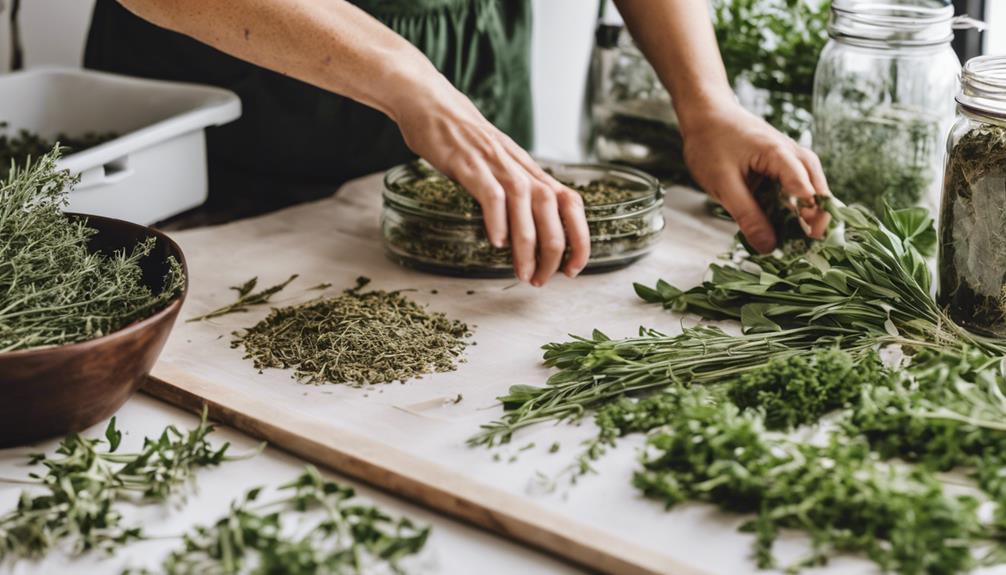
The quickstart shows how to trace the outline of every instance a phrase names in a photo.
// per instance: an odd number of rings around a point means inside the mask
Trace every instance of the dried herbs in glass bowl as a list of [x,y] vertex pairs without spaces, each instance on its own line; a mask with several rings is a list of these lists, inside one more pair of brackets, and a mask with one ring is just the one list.
[[[393,168],[386,174],[382,226],[385,247],[390,259],[404,266],[440,274],[470,277],[508,277],[513,274],[510,248],[495,248],[489,243],[479,205],[463,188],[421,160]],[[591,239],[591,256],[585,272],[600,272],[625,267],[648,253],[656,243],[664,227],[662,190],[658,181],[645,173],[631,168],[602,164],[549,164],[544,166],[559,180],[583,196]]]

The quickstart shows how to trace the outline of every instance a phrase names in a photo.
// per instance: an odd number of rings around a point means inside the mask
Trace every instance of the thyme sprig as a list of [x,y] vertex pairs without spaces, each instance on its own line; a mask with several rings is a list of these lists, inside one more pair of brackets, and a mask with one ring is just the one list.
[[206,438],[214,429],[207,421],[204,409],[199,426],[185,433],[170,425],[158,436],[145,438],[141,449],[134,453],[118,452],[122,435],[113,416],[106,429],[104,439],[90,439],[74,433],[64,439],[57,448],[55,457],[39,454],[30,456],[30,463],[44,466],[46,472],[29,474],[37,485],[21,494],[16,509],[0,516],[0,560],[41,557],[57,546],[77,555],[93,549],[110,551],[121,545],[145,537],[140,526],[124,525],[120,504],[163,502],[179,494],[198,468],[217,465],[236,458],[228,455],[229,443],[215,448]]
[[187,319],[186,322],[196,322],[231,314],[247,312],[251,306],[265,305],[269,302],[272,296],[281,291],[297,278],[299,274],[293,274],[285,281],[253,293],[258,281],[257,275],[239,286],[232,286],[228,289],[237,292],[237,299],[232,303],[223,306],[205,314]]
[[58,149],[32,163],[12,167],[9,176],[0,183],[0,353],[10,351],[80,342],[104,335],[151,315],[169,304],[183,290],[184,274],[179,263],[172,258],[159,293],[154,293],[144,282],[140,261],[151,254],[156,244],[154,237],[110,255],[90,251],[88,245],[96,231],[88,226],[86,219],[70,219],[63,215],[62,209],[67,203],[67,189],[76,181],[67,172],[57,170]]
[[[260,501],[262,488],[252,489],[240,500],[232,504],[230,511],[214,524],[197,528],[184,536],[182,546],[168,556],[158,572],[168,575],[185,575],[196,573],[211,575],[233,575],[247,573],[264,573],[345,574],[371,572],[380,567],[395,573],[404,573],[400,564],[403,559],[420,553],[428,540],[431,528],[415,524],[407,518],[394,518],[381,509],[359,499],[352,488],[323,478],[315,468],[309,466],[300,476],[279,490],[284,496],[271,501]],[[291,517],[297,517],[297,529],[290,530]],[[144,570],[132,573],[150,573]]]

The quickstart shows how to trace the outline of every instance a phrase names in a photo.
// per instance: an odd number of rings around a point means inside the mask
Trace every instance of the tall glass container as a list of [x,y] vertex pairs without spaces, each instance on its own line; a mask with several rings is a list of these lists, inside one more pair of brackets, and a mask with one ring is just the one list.
[[945,138],[953,121],[960,63],[950,45],[953,35],[953,8],[938,0],[834,0],[828,28],[830,39],[822,53],[816,70],[813,98],[813,148],[821,159],[831,190],[847,203],[861,203],[880,213],[886,204],[898,208],[920,204],[934,210],[939,202]]
[[623,164],[643,170],[658,178],[665,185],[694,185],[684,161],[682,137],[670,96],[649,64],[622,25],[603,21],[598,25],[588,78],[585,107],[584,140],[586,154],[604,162]]
[[1006,337],[1006,56],[984,56],[968,60],[961,76],[962,86],[957,98],[958,108],[957,119],[948,138],[940,223],[938,300],[955,321],[970,329]]

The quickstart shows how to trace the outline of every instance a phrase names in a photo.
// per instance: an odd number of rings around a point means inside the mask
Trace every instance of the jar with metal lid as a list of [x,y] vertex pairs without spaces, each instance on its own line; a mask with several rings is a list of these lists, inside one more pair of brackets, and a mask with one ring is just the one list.
[[860,203],[880,213],[886,204],[898,209],[919,204],[934,210],[938,204],[945,139],[953,120],[960,63],[951,46],[955,21],[952,7],[939,0],[834,0],[828,28],[830,39],[820,57],[815,76],[813,100],[813,148],[820,158],[832,192],[848,203]]
[[958,107],[957,120],[949,134],[939,229],[938,301],[954,320],[967,328],[1006,336],[1006,56],[982,56],[967,61],[961,76],[961,89],[957,97]]
[[[470,277],[509,277],[513,275],[511,249],[493,247],[489,242],[479,206],[465,190],[422,161],[396,166],[387,172],[383,197],[382,228],[385,250],[390,259],[404,266],[440,274]],[[606,164],[544,164],[553,176],[583,195],[591,241],[591,255],[584,272],[602,272],[627,266],[648,253],[655,246],[664,227],[663,193],[658,181],[651,176],[631,168]]]

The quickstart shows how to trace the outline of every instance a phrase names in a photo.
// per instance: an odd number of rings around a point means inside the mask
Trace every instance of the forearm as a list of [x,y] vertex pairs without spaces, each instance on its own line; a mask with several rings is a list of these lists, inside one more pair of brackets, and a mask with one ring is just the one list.
[[693,125],[723,106],[732,105],[736,101],[727,78],[711,23],[707,0],[616,0],[617,5],[633,38],[670,92],[683,130],[687,134]]
[[439,74],[425,56],[409,43],[366,13],[349,3],[341,0],[321,2],[306,0],[119,0],[126,8],[152,23],[189,36],[236,57],[353,99],[379,110],[393,118],[399,106],[396,100],[410,93],[412,97]]

